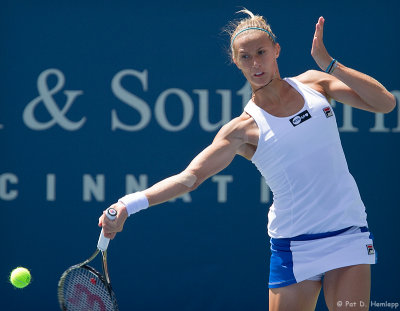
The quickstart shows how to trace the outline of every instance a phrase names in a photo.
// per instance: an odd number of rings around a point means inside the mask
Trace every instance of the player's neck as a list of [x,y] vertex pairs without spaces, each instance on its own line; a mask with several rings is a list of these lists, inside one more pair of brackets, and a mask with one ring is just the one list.
[[269,82],[265,85],[255,89],[253,92],[252,99],[254,103],[261,107],[272,107],[278,105],[280,105],[281,101],[281,95],[284,85],[283,80],[279,76],[274,78]]

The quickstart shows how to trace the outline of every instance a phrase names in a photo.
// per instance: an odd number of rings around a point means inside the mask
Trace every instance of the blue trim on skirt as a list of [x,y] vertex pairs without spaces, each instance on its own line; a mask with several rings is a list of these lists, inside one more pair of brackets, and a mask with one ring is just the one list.
[[[282,287],[297,283],[293,270],[293,255],[290,246],[292,241],[307,241],[330,237],[341,234],[354,227],[349,227],[335,231],[313,234],[305,234],[290,238],[270,238],[271,248],[270,268],[269,283],[269,288],[275,288]],[[360,227],[360,232],[367,232],[369,231],[367,227]],[[373,239],[372,234],[370,234],[370,238]]]

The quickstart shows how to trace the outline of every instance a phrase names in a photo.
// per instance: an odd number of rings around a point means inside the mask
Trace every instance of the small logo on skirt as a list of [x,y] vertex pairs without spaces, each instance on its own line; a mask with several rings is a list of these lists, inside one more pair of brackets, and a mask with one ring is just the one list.
[[375,252],[374,248],[372,244],[367,244],[369,245],[366,245],[368,253],[368,255],[372,255],[376,253]]

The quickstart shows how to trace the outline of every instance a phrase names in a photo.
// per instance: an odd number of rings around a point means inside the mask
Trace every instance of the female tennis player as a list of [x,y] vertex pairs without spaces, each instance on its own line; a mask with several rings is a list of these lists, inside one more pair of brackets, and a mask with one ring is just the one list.
[[235,24],[231,33],[231,59],[241,71],[252,87],[253,95],[241,115],[222,127],[210,145],[197,155],[183,172],[163,180],[146,190],[127,195],[111,206],[118,210],[117,221],[111,222],[103,215],[98,219],[107,237],[112,238],[121,231],[128,216],[150,206],[162,203],[197,188],[205,180],[228,166],[236,155],[240,155],[253,162],[265,178],[274,195],[274,201],[268,213],[268,232],[271,238],[271,252],[269,284],[269,310],[314,310],[322,286],[328,310],[368,310],[370,291],[370,264],[375,263],[375,253],[371,234],[368,229],[365,208],[353,177],[349,172],[341,144],[334,113],[329,103],[329,97],[356,108],[374,112],[387,113],[393,110],[396,104],[394,96],[373,78],[343,65],[329,55],[323,43],[324,17],[319,17],[312,43],[311,55],[322,71],[310,70],[291,78],[281,78],[277,62],[280,52],[280,46],[270,27],[262,16],[256,16],[248,10],[241,10],[247,16]]

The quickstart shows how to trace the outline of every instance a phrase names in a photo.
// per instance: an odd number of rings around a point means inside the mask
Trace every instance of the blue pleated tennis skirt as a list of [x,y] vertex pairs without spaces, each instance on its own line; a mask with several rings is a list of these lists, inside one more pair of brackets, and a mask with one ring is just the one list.
[[373,245],[373,236],[369,231],[367,227],[349,227],[344,229],[332,232],[302,235],[292,238],[280,238],[282,239],[271,238],[271,256],[270,265],[269,288],[277,288],[295,284],[331,270],[347,266],[362,264],[375,264],[377,260],[377,255]]

